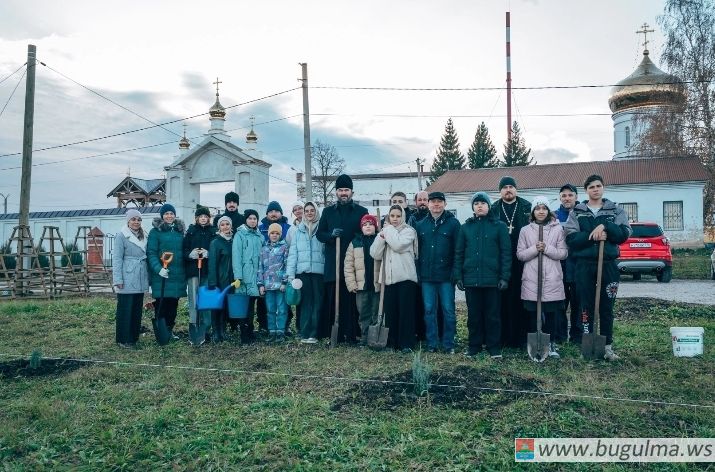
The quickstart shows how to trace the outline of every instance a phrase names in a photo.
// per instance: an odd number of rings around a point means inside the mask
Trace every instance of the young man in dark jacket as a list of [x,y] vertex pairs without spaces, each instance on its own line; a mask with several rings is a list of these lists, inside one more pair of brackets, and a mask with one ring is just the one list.
[[604,249],[600,303],[600,334],[606,336],[606,350],[604,358],[609,361],[619,359],[612,349],[613,335],[613,304],[617,294],[619,282],[619,274],[616,261],[619,255],[619,245],[627,240],[631,233],[626,213],[613,202],[603,197],[605,187],[602,176],[592,175],[585,180],[584,187],[589,199],[575,206],[564,226],[567,244],[577,258],[575,278],[579,294],[584,333],[592,332],[595,298],[595,287],[598,265],[599,242],[604,241]]
[[218,221],[223,216],[229,217],[232,221],[233,228],[236,229],[246,222],[242,214],[238,211],[239,201],[239,195],[235,192],[232,191],[225,194],[225,213],[220,213],[215,216],[213,221],[214,231],[218,231]]
[[[340,295],[339,306],[340,317],[339,322],[339,339],[352,344],[356,343],[356,336],[359,331],[355,294],[351,294],[347,289],[342,266],[348,246],[355,236],[361,232],[360,222],[363,215],[368,214],[368,210],[353,201],[353,183],[350,176],[343,174],[336,179],[335,185],[337,200],[335,204],[327,207],[323,210],[316,235],[318,240],[325,244],[325,264],[324,269],[325,297],[323,301],[324,308],[318,333],[319,339],[330,335],[330,328],[334,321],[335,313],[335,283],[339,284]],[[341,267],[337,268],[340,274],[336,281],[336,250],[338,254]],[[336,239],[340,235],[340,247],[337,247]]]
[[442,192],[431,192],[428,197],[429,214],[416,225],[418,239],[419,255],[417,267],[422,293],[428,350],[435,353],[440,344],[437,314],[438,305],[443,312],[442,346],[445,352],[454,354],[456,329],[455,296],[452,274],[454,267],[454,254],[461,225],[452,213],[445,211],[446,198]]
[[479,353],[485,343],[491,357],[495,359],[501,358],[501,342],[500,291],[506,290],[510,276],[512,252],[507,226],[496,217],[490,208],[491,202],[486,192],[478,192],[472,198],[472,207],[474,215],[461,226],[456,246],[453,275],[453,279],[459,289],[465,291],[468,313],[469,347],[466,355],[471,357]]

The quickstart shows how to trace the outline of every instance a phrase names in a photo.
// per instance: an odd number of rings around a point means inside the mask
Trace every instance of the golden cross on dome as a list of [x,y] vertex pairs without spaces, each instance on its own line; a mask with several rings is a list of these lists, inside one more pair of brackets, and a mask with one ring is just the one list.
[[654,30],[652,29],[648,29],[649,27],[648,23],[644,23],[641,27],[642,29],[635,32],[638,34],[643,34],[644,36],[644,43],[643,41],[644,50],[647,51],[648,49],[647,44],[648,46],[647,33],[654,32]]
[[253,114],[250,118],[251,124],[251,128],[252,130],[255,122],[255,117]]
[[186,138],[186,130],[187,124],[185,123],[183,123],[183,137]]
[[216,95],[218,98],[219,94],[219,84],[220,84],[223,82],[218,80],[220,79],[217,77],[215,82],[212,83],[215,85],[216,85]]

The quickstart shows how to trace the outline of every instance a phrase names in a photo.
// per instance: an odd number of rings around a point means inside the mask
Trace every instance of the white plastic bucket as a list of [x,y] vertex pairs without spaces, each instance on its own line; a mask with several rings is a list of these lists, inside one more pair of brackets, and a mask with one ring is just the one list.
[[700,327],[671,327],[670,330],[672,341],[674,357],[691,357],[701,355],[703,354],[703,348],[704,328]]

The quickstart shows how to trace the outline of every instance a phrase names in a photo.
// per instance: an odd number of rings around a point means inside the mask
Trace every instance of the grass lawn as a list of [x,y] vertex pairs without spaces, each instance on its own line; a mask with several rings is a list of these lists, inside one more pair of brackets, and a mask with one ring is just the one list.
[[[225,344],[192,349],[184,340],[160,349],[149,332],[135,352],[117,348],[114,343],[113,299],[97,298],[85,300],[2,302],[0,308],[3,344],[0,350],[0,462],[5,470],[169,470],[590,470],[634,470],[629,464],[515,464],[514,437],[715,437],[715,408],[661,405],[577,397],[583,395],[708,405],[715,405],[715,351],[712,347],[715,322],[713,307],[684,306],[660,301],[631,299],[617,302],[616,347],[623,360],[615,363],[582,361],[575,347],[563,346],[561,360],[536,365],[522,352],[507,350],[501,362],[440,354],[426,355],[432,371],[429,395],[416,397],[410,384],[412,356],[344,347],[307,346],[292,342],[281,346]],[[702,326],[706,328],[705,355],[699,358],[673,358],[668,330],[672,326]],[[694,464],[653,464],[650,470],[697,470]],[[127,364],[52,361],[50,357],[120,361]],[[560,393],[577,396],[550,396],[487,390],[481,388]],[[44,357],[36,369],[26,366],[32,350],[40,350]],[[465,333],[465,312],[460,306],[459,335],[463,344]],[[350,379],[371,379],[387,382],[361,382]]]
[[710,257],[712,250],[702,249],[673,249],[673,278],[682,279],[710,279],[710,266],[711,262]]

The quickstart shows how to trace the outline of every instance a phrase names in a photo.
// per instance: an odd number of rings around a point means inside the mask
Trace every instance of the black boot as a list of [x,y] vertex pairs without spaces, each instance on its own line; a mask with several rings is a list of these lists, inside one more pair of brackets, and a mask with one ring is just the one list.
[[222,316],[221,312],[213,311],[211,313],[211,317],[212,333],[211,337],[212,343],[218,343],[224,340],[221,332],[222,320]]

